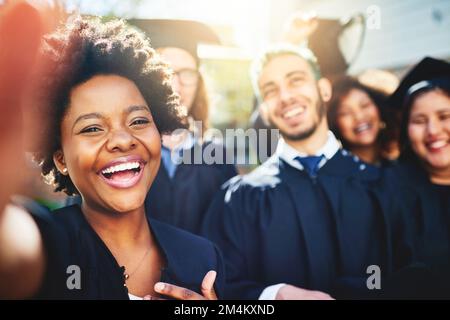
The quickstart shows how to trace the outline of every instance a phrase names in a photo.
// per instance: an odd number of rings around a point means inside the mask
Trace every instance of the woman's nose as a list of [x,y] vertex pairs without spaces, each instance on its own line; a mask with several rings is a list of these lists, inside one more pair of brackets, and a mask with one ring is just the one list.
[[119,131],[114,131],[110,133],[110,137],[109,137],[107,145],[107,149],[112,152],[117,151],[126,151],[132,149],[136,146],[136,142],[134,137],[126,130],[117,130]]

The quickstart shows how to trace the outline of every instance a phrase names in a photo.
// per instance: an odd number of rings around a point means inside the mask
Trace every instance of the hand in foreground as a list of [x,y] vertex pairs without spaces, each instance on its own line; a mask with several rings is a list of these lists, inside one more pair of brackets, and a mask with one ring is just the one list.
[[281,287],[278,292],[275,299],[278,300],[335,300],[331,296],[323,292],[317,291],[308,290],[297,287],[290,285],[286,285]]
[[[218,299],[214,289],[214,283],[216,278],[217,272],[210,270],[205,276],[203,280],[201,285],[201,289],[202,295],[195,292],[186,288],[181,287],[166,283],[160,282],[156,283],[154,288],[156,292],[164,296],[180,300],[216,300]],[[148,295],[144,297],[144,300],[163,300],[160,298],[156,298]]]

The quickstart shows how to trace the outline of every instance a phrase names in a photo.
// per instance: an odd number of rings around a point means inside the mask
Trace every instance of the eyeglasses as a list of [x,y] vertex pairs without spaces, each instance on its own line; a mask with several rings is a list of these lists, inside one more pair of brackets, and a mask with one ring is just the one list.
[[198,81],[199,77],[199,73],[198,70],[194,69],[184,68],[186,69],[181,69],[177,71],[174,71],[174,75],[176,75],[182,85],[196,85]]

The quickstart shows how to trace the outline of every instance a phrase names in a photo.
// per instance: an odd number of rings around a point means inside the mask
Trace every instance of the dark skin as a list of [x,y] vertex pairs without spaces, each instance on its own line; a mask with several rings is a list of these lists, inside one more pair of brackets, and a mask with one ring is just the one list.
[[[86,218],[116,259],[119,265],[123,265],[130,276],[126,281],[129,292],[140,297],[147,295],[159,297],[154,288],[161,275],[160,271],[165,262],[152,234],[145,215],[144,200],[159,167],[160,159],[161,138],[151,115],[150,108],[133,82],[125,78],[114,75],[97,75],[73,89],[70,96],[70,106],[61,126],[62,140],[62,149],[55,153],[54,160],[60,172],[69,175],[83,197],[82,211]],[[105,167],[111,167],[111,162],[130,156],[140,160],[142,173],[139,180],[126,187],[111,185],[101,175]]]
[[[141,297],[162,299],[166,297],[194,300],[217,298],[213,288],[216,272],[209,272],[201,285],[202,295],[167,283],[162,287],[157,285],[161,275],[160,270],[164,263],[161,253],[153,237],[145,216],[144,204],[145,195],[152,182],[157,171],[160,157],[160,138],[151,117],[150,108],[128,108],[143,102],[139,90],[130,80],[112,75],[95,77],[72,90],[69,110],[62,124],[62,150],[57,151],[54,156],[55,164],[62,173],[70,175],[83,197],[82,211],[89,223],[103,241],[120,265],[125,265],[132,274],[126,283],[130,293]],[[0,279],[2,284],[0,292],[0,296],[6,298],[23,298],[33,295],[39,287],[46,267],[45,250],[40,232],[34,221],[24,209],[9,204],[0,216]],[[141,177],[126,188],[113,188],[98,175],[106,164],[125,155],[142,158]],[[92,114],[94,110],[97,117],[83,117],[80,121],[80,115]],[[103,96],[102,100],[98,94],[108,94],[112,99]],[[103,103],[100,111],[99,104]]]
[[[115,76],[110,76],[120,83],[119,87],[109,91],[108,95],[129,93],[127,101],[116,99],[110,105],[112,109],[95,110],[102,116],[82,120],[77,123],[78,128],[68,125],[74,111],[85,112],[84,107],[98,109],[98,104],[89,104],[87,91],[80,95],[76,88],[71,92],[77,94],[77,99],[71,99],[67,116],[63,121],[63,148],[54,154],[55,163],[60,171],[70,175],[83,197],[83,213],[90,224],[104,242],[116,259],[119,265],[126,265],[128,272],[133,272],[127,283],[130,292],[136,295],[151,297],[158,296],[154,286],[160,278],[160,270],[164,262],[146,221],[143,203],[148,190],[158,169],[160,153],[160,138],[152,119],[150,109],[146,104],[136,87],[131,81]],[[41,285],[47,264],[45,256],[45,250],[39,228],[25,209],[6,202],[9,196],[17,191],[16,186],[21,184],[20,176],[10,167],[17,167],[19,157],[14,155],[22,154],[23,150],[17,138],[13,140],[4,133],[0,137],[0,144],[4,153],[13,157],[2,159],[1,177],[12,176],[3,183],[0,194],[0,298],[26,298],[34,295]],[[98,179],[98,171],[112,159],[130,154],[139,156],[143,166],[142,174],[138,181],[128,188],[115,190]],[[21,90],[8,90],[0,86],[2,100],[0,106],[8,121],[2,122],[2,133],[15,132],[20,128],[21,115],[18,111],[20,101],[28,98],[24,95],[20,97]],[[201,287],[203,296],[180,287],[182,294],[175,290],[168,292],[159,290],[164,296],[176,298],[195,299],[216,299],[213,288],[215,273],[207,273]],[[23,70],[32,70],[33,66],[28,56],[22,56],[19,49],[17,53],[0,56],[1,65],[23,65]],[[15,84],[27,85],[24,81],[17,82],[11,81],[10,73],[18,72],[15,68],[4,68],[1,80],[2,84],[8,84],[2,80],[10,79],[8,86]],[[17,33],[3,33],[14,35],[14,39],[23,39],[31,35],[39,43],[39,34]],[[23,16],[10,14],[11,20],[1,19],[23,26]],[[32,30],[39,28],[39,19],[26,19],[33,25]],[[15,46],[8,44],[8,38],[2,38],[2,44],[14,51]],[[24,131],[28,140],[33,139],[33,133]],[[45,126],[45,119],[34,118],[40,124]],[[31,56],[37,47],[27,51]],[[87,127],[97,127],[82,132]],[[0,25],[1,32],[4,25]]]

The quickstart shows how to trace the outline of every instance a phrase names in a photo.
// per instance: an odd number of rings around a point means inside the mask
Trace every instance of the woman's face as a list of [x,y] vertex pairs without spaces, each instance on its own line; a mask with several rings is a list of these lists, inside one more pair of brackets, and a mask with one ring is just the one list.
[[67,168],[68,174],[83,198],[83,202],[92,208],[115,212],[128,212],[139,208],[143,205],[145,197],[155,176],[159,166],[161,145],[160,135],[153,121],[150,109],[136,85],[131,81],[123,77],[115,75],[98,75],[85,82],[73,88],[70,95],[70,104],[61,125],[62,150],[55,153],[54,160],[60,172]]
[[435,169],[446,169],[450,168],[450,98],[439,90],[434,90],[422,94],[415,98],[411,107],[411,111],[408,124],[408,134],[412,149],[419,157],[423,161],[429,166]]
[[337,127],[346,143],[351,146],[358,147],[369,146],[375,143],[380,130],[381,124],[380,114],[378,109],[367,93],[358,89],[351,89],[347,95],[342,98],[337,110],[336,123]]
[[168,62],[174,73],[172,84],[173,90],[180,95],[180,99],[181,105],[185,107],[189,113],[196,95],[198,85],[199,75],[195,58],[187,51],[179,48],[171,47],[159,49],[158,51],[163,59]]

